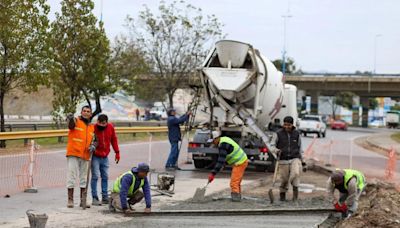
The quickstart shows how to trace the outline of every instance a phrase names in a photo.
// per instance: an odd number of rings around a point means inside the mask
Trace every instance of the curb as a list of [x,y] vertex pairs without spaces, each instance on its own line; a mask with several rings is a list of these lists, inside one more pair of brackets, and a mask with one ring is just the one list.
[[373,136],[369,136],[366,140],[366,143],[370,146],[380,150],[382,150],[386,152],[390,152],[391,149],[389,148],[387,148],[372,142],[372,140],[370,138]]
[[307,165],[308,165],[310,170],[323,174],[327,176],[330,176],[332,172],[336,170],[336,168],[332,166],[327,166],[313,159],[310,159],[306,161]]

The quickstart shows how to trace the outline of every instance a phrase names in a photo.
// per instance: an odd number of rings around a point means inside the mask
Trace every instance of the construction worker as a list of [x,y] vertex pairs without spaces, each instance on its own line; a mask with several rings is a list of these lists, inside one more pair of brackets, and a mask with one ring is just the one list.
[[180,170],[180,169],[177,164],[177,163],[179,156],[179,141],[181,141],[181,132],[180,125],[188,120],[190,115],[191,115],[191,112],[189,112],[179,118],[176,117],[176,110],[172,108],[172,109],[168,110],[168,118],[167,122],[168,128],[168,136],[171,146],[171,148],[169,156],[165,166],[166,170],[171,171],[176,170]]
[[286,198],[286,193],[288,190],[289,182],[293,188],[293,201],[297,201],[298,197],[298,188],[300,183],[300,179],[301,167],[303,167],[303,171],[306,171],[306,164],[303,159],[303,150],[302,150],[300,133],[293,125],[294,121],[291,116],[285,116],[284,121],[283,128],[279,129],[276,133],[275,140],[272,140],[271,150],[276,152],[279,162],[279,171],[281,180],[280,193],[280,200],[285,202]]
[[[92,205],[108,204],[108,173],[109,163],[108,156],[110,152],[110,147],[112,146],[114,150],[115,154],[115,161],[118,165],[120,158],[120,153],[118,145],[118,140],[115,131],[114,126],[110,123],[108,123],[108,116],[104,114],[100,114],[97,119],[97,122],[95,126],[95,133],[97,141],[97,146],[95,151],[92,157],[91,169],[92,173],[91,180],[92,201]],[[97,183],[100,176],[101,178],[102,201],[99,200],[97,193]]]
[[225,136],[221,137],[221,133],[218,131],[212,131],[212,139],[208,140],[208,142],[213,144],[219,148],[219,154],[217,162],[213,170],[209,175],[208,180],[210,184],[214,180],[215,176],[222,168],[225,164],[232,165],[232,169],[230,185],[231,189],[231,198],[233,202],[241,202],[241,184],[242,180],[245,170],[248,165],[248,160],[247,156],[243,150],[234,140],[230,138]]
[[81,199],[80,206],[82,206],[86,196],[87,175],[89,166],[90,153],[94,151],[96,147],[93,139],[94,137],[94,126],[90,123],[92,115],[92,110],[88,105],[81,108],[81,115],[75,119],[72,113],[67,115],[67,122],[69,130],[68,136],[67,151],[66,153],[68,169],[67,174],[67,178],[68,200],[67,207],[70,208],[74,207],[73,197],[74,193],[74,188],[79,172],[79,184],[81,192],[80,193]]
[[[338,169],[332,173],[328,180],[328,192],[329,196],[337,211],[342,212],[342,218],[348,218],[355,213],[358,207],[358,200],[366,185],[366,180],[364,176],[360,171],[349,169],[344,169],[342,170]],[[337,189],[340,194],[339,199],[334,196],[335,189]]]
[[[109,209],[112,211],[119,210],[125,213],[132,213],[131,205],[133,205],[139,202],[144,198],[145,198],[146,207],[144,211],[147,213],[151,213],[151,199],[150,186],[147,177],[147,175],[150,169],[146,163],[139,163],[137,167],[134,167],[129,171],[119,176],[114,182],[109,205]],[[139,189],[142,188],[143,192]]]

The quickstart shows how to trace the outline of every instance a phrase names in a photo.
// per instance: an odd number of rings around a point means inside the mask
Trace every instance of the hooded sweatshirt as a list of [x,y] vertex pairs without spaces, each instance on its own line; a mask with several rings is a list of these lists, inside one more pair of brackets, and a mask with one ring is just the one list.
[[[122,209],[127,209],[128,207],[127,202],[128,192],[131,185],[134,184],[134,188],[133,192],[135,192],[139,187],[142,179],[138,177],[138,171],[136,167],[131,168],[132,173],[135,175],[135,183],[132,183],[132,176],[128,174],[124,175],[121,180],[120,196],[121,204]],[[142,188],[144,195],[146,206],[146,208],[151,208],[151,199],[150,186],[147,177],[144,178],[144,184]]]

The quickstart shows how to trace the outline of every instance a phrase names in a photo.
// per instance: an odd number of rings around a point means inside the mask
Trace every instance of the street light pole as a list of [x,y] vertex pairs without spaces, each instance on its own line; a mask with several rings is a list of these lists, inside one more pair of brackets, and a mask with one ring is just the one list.
[[286,31],[287,19],[292,17],[293,16],[289,14],[289,8],[287,14],[283,15],[282,16],[284,20],[284,27],[283,38],[283,42],[282,59],[282,74],[284,75],[286,71]]

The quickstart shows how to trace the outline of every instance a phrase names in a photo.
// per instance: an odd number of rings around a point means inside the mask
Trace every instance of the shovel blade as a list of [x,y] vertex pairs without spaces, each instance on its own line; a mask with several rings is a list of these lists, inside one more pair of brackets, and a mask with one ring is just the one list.
[[204,201],[205,197],[206,188],[197,188],[192,200],[194,202],[200,202]]
[[274,203],[274,199],[273,190],[271,189],[269,189],[268,194],[271,204]]

